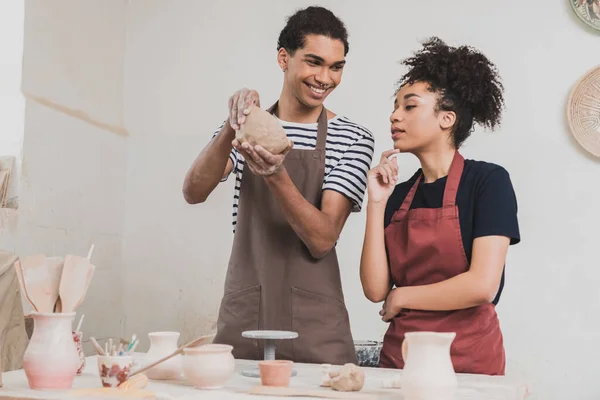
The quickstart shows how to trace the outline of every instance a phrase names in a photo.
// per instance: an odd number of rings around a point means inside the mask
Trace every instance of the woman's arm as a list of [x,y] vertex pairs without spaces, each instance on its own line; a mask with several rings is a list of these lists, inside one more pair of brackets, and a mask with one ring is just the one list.
[[393,192],[398,178],[398,168],[396,159],[390,159],[393,155],[398,154],[398,150],[394,149],[383,152],[379,165],[369,171],[367,179],[368,198],[367,211],[367,220],[360,265],[360,278],[365,296],[371,301],[376,303],[384,301],[390,292],[391,286],[391,280],[385,247],[384,232],[384,218],[387,201]]
[[393,317],[403,308],[427,310],[451,310],[468,308],[493,301],[499,287],[509,245],[518,243],[520,239],[517,217],[517,205],[516,198],[508,172],[503,168],[492,165],[477,186],[476,199],[473,212],[473,245],[469,270],[445,281],[429,285],[398,288],[391,292],[381,313],[385,320]]
[[503,236],[487,236],[476,238],[473,243],[473,249],[471,265],[468,271],[441,282],[429,285],[400,287],[393,290],[387,298],[382,315],[384,320],[389,320],[399,313],[402,308],[423,310],[440,311],[463,309],[491,302],[497,293],[500,283],[510,239]]
[[360,269],[360,278],[365,296],[371,301],[376,303],[384,301],[388,295],[392,286],[385,246],[384,233],[384,224],[385,204],[373,204],[369,203],[367,206],[367,217],[365,234],[361,258]]

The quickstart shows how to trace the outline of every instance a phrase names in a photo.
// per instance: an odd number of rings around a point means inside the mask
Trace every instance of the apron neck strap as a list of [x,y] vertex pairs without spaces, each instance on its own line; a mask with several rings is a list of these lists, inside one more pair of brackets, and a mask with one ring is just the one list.
[[[464,157],[457,151],[456,151],[451,164],[444,191],[442,206],[445,207],[454,207],[456,204],[456,199],[459,185],[464,167]],[[404,200],[399,210],[401,215],[405,214],[409,210],[420,182],[422,181],[423,174],[421,173],[411,188]]]
[[[326,146],[327,132],[328,125],[327,118],[327,112],[325,106],[322,106],[322,109],[318,118],[317,138],[316,143],[316,150],[324,150]],[[266,110],[268,113],[274,114],[278,106],[278,100],[273,105]]]
[[456,151],[451,165],[445,187],[443,199],[443,207],[454,207],[456,204],[456,199],[460,182],[464,168],[464,159],[462,155],[457,151]]

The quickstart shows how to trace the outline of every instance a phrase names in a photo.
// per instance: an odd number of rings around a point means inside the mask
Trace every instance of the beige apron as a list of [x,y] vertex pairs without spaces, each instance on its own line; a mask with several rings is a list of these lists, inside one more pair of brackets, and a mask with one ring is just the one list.
[[[342,364],[358,362],[350,329],[348,313],[344,301],[336,252],[334,247],[323,259],[315,260],[305,245],[288,223],[276,199],[272,194],[263,177],[254,175],[247,167],[243,169],[236,229],[233,246],[226,277],[224,295],[220,307],[215,342],[233,345],[235,358],[262,360],[263,342],[242,337],[242,332],[250,330],[281,330],[298,332],[298,339],[277,341],[277,359],[288,359],[296,362]],[[291,149],[285,158],[284,165],[293,182],[304,198],[316,207],[320,209],[325,169],[325,149],[327,133],[327,115],[324,106],[318,120],[317,144],[314,150]],[[267,110],[273,114],[277,103]]]

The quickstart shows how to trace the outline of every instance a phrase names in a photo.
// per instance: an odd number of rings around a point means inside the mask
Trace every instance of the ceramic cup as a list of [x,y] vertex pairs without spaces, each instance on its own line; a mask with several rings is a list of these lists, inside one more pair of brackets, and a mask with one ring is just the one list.
[[82,332],[72,332],[73,338],[74,341],[76,346],[79,357],[80,362],[79,367],[77,371],[77,375],[81,374],[86,364],[85,355],[83,351],[82,340]]
[[261,384],[264,386],[274,386],[285,387],[289,386],[292,370],[293,362],[286,360],[263,360],[258,363],[261,380]]
[[126,381],[131,371],[132,361],[133,361],[131,356],[97,356],[99,373],[103,387],[116,387],[122,382]]

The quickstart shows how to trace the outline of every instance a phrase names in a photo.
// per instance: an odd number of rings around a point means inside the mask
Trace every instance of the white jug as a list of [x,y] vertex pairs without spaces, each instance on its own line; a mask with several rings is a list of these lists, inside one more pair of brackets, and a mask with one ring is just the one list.
[[456,335],[455,332],[442,333],[434,332],[407,332],[402,347],[402,354],[405,361],[402,377],[402,386],[404,394],[406,400],[450,400],[454,399],[458,384],[450,354],[450,347]]

